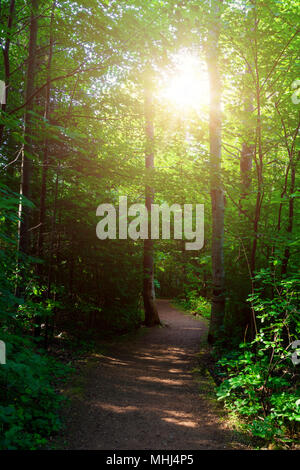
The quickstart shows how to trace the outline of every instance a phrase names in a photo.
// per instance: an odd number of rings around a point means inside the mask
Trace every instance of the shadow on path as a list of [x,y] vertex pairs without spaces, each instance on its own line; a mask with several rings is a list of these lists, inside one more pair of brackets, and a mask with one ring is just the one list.
[[157,300],[159,315],[166,327],[147,329],[142,335],[138,334],[123,341],[115,343],[110,349],[110,353],[100,358],[89,377],[84,399],[74,407],[67,423],[67,449],[135,450],[146,449],[156,450],[165,449],[171,450],[220,449],[244,448],[242,444],[232,443],[233,433],[227,428],[225,423],[211,407],[201,380],[202,388],[193,378],[192,369],[197,366],[197,355],[201,338],[207,334],[205,323],[184,314],[175,309],[165,300]]

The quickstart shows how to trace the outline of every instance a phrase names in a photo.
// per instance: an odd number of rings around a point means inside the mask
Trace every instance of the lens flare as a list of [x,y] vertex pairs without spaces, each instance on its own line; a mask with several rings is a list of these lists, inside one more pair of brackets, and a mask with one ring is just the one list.
[[196,57],[180,55],[176,57],[176,74],[173,74],[167,78],[167,83],[162,91],[162,95],[176,107],[198,109],[209,104],[209,87],[208,76],[203,66]]

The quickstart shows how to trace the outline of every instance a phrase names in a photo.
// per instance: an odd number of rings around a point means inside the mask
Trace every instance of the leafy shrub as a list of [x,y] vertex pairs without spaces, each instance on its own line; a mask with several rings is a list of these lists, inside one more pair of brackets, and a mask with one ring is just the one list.
[[0,416],[0,449],[36,449],[45,444],[50,435],[58,430],[61,425],[58,414],[59,407],[62,400],[55,387],[58,382],[66,377],[67,367],[59,364],[49,357],[37,350],[32,340],[15,335],[1,333],[1,338],[5,341],[7,350],[7,363],[0,366],[0,387],[1,393]]
[[202,316],[205,318],[210,318],[210,314],[211,306],[209,301],[201,296],[199,294],[196,290],[192,290],[187,293],[185,299],[180,299],[179,302],[182,307],[186,310],[188,310],[193,314],[197,314]]
[[[257,334],[252,342],[240,344],[240,351],[235,351],[224,355],[218,362],[219,373],[223,380],[217,391],[218,398],[225,401],[228,408],[237,412],[247,418],[252,434],[266,440],[279,439],[283,441],[294,437],[299,429],[300,413],[300,393],[299,389],[297,367],[291,360],[291,344],[300,337],[298,288],[300,279],[294,278],[284,279],[277,283],[269,271],[263,271],[257,276],[263,287],[255,292],[249,299],[258,321]],[[273,299],[263,297],[264,286],[272,287],[274,291]]]
[[[38,350],[36,341],[28,335],[33,328],[34,318],[39,317],[44,318],[52,313],[53,304],[47,300],[41,301],[42,294],[40,289],[28,276],[30,288],[26,289],[26,298],[17,298],[14,294],[14,287],[16,280],[16,238],[10,234],[15,233],[18,220],[16,215],[19,197],[4,186],[0,186],[1,197],[0,202],[0,259],[1,263],[0,278],[0,339],[5,342],[7,357],[6,364],[0,364],[0,450],[9,449],[36,449],[44,445],[51,434],[59,429],[60,425],[58,414],[58,409],[62,399],[55,388],[57,381],[66,377],[67,368],[57,363],[44,352]],[[23,270],[25,262],[30,267],[30,260],[23,257],[23,266],[19,262],[19,268]]]

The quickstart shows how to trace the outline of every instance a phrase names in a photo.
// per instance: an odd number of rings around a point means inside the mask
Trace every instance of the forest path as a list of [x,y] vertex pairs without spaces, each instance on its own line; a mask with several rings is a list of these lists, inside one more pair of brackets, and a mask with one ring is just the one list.
[[204,322],[183,314],[174,308],[165,300],[157,300],[161,320],[167,326],[147,329],[141,334],[131,335],[123,341],[115,342],[109,353],[100,358],[89,373],[84,396],[69,412],[66,435],[67,449],[94,449],[115,450],[166,449],[170,450],[219,449],[243,448],[244,446],[235,441],[235,434],[226,427],[226,422],[220,419],[220,414],[209,399],[207,386],[212,380],[204,375],[198,382],[191,370],[199,365],[197,355],[201,339],[206,333],[206,326]]

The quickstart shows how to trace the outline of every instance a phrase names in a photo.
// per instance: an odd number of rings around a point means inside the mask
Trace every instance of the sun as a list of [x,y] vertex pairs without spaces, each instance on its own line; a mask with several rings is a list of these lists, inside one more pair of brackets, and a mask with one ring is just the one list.
[[193,56],[180,54],[175,57],[175,72],[166,77],[166,83],[162,90],[162,96],[175,106],[179,108],[188,109],[192,108],[196,110],[209,105],[209,84],[207,72],[199,60]]

